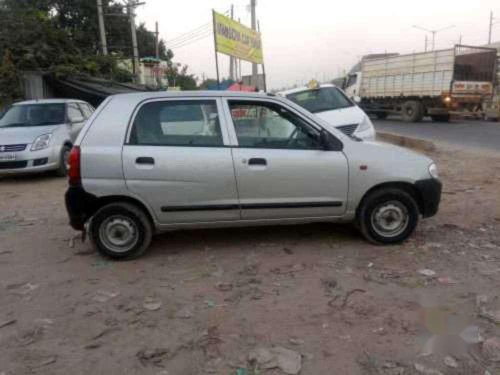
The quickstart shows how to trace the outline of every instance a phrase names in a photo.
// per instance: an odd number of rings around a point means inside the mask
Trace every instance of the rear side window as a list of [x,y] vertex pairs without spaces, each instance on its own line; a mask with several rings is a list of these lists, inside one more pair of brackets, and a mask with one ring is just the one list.
[[147,103],[141,107],[135,118],[130,139],[130,144],[135,145],[215,147],[223,145],[223,141],[216,101],[208,100],[204,101],[168,101]]

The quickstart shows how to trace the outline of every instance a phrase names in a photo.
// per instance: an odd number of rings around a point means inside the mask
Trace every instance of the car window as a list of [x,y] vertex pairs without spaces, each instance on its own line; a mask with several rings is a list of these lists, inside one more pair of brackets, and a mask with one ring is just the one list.
[[87,119],[91,116],[93,112],[89,106],[87,104],[83,103],[79,103],[79,106],[84,115],[85,119]]
[[334,87],[324,87],[319,89],[308,90],[293,94],[289,94],[287,98],[304,108],[312,113],[317,113],[355,106],[341,91]]
[[65,122],[65,104],[21,104],[19,105],[13,105],[6,110],[0,118],[0,127],[7,127],[40,126],[64,124]]
[[76,103],[72,103],[68,104],[68,117],[70,120],[71,121],[73,119],[77,119],[82,117],[86,118],[85,117],[79,107]]
[[209,100],[197,101],[168,101],[147,103],[141,107],[135,118],[131,134],[130,144],[138,145],[181,146],[214,147],[223,145],[223,140],[220,125],[216,102]]
[[320,149],[319,138],[319,132],[308,125],[302,119],[286,109],[276,104],[272,103],[237,101],[229,101],[232,119],[240,147],[282,149]]

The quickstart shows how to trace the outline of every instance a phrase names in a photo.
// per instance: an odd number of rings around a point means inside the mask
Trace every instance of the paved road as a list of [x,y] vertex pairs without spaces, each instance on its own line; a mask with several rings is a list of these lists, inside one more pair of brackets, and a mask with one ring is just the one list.
[[405,123],[398,119],[388,119],[382,121],[378,120],[374,120],[374,124],[377,131],[385,131],[418,138],[431,140],[471,148],[479,148],[487,150],[500,151],[500,122],[473,121],[461,120],[455,120],[448,123],[436,123],[429,121],[424,121],[420,123]]

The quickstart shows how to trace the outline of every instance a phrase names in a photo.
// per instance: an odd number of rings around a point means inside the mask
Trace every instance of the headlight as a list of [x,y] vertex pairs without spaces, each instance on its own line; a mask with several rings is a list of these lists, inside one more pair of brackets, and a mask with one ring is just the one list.
[[45,149],[49,147],[52,136],[52,134],[44,134],[35,139],[35,140],[32,145],[31,150],[32,151],[36,151]]
[[435,163],[432,163],[429,167],[429,173],[433,178],[438,179],[439,177],[438,171],[437,167]]
[[371,121],[368,116],[365,115],[357,130],[357,132],[362,132],[364,131],[373,129],[373,125]]

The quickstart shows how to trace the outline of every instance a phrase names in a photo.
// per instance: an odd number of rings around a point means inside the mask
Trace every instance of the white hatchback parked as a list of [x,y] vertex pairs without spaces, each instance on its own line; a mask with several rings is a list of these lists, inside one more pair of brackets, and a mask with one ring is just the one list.
[[278,95],[285,97],[326,121],[329,125],[338,129],[348,136],[353,136],[365,140],[375,140],[376,133],[372,122],[368,115],[358,106],[348,98],[342,90],[332,84],[324,84],[320,85],[313,81],[306,87],[301,87],[278,93]]
[[95,246],[102,254],[117,259],[128,259],[139,255],[147,249],[154,233],[189,228],[292,224],[312,222],[354,222],[369,241],[381,244],[400,243],[413,233],[420,216],[429,217],[437,213],[442,190],[435,164],[428,158],[394,146],[372,142],[364,142],[346,135],[287,99],[261,94],[218,92],[160,92],[121,95],[110,97],[97,109],[80,134],[70,155],[69,188],[66,194],[66,203],[72,228],[88,231]]

